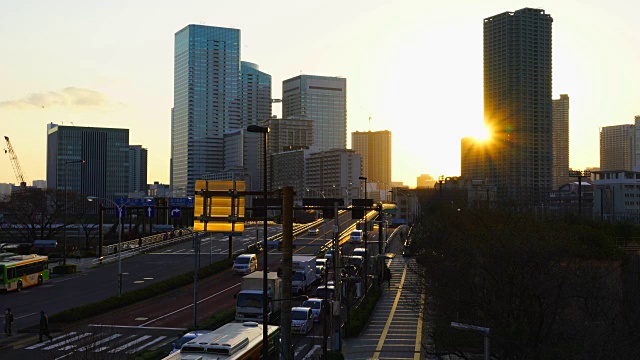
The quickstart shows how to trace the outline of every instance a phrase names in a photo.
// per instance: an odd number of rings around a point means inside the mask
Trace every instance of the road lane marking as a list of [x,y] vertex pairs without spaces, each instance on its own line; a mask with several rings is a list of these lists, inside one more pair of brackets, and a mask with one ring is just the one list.
[[60,343],[51,345],[47,347],[43,348],[43,350],[48,350],[56,348],[70,343],[79,340],[92,334],[93,333],[84,333],[71,338],[64,341]]
[[81,352],[85,351],[89,349],[94,349],[95,347],[96,346],[112,340],[117,338],[123,335],[118,333],[102,339],[96,342],[78,349],[75,351]]
[[399,288],[397,291],[395,299],[391,310],[381,336],[379,340],[372,358],[375,359],[379,359],[380,352],[381,352],[394,315],[401,296],[402,290],[402,286],[404,283],[407,271],[407,263],[405,264],[403,272],[400,282]]
[[[152,323],[172,315],[184,310],[192,308],[194,306],[191,304],[156,318],[142,324],[138,325],[138,327],[144,327],[144,326]],[[200,300],[197,302],[198,304],[223,293],[236,287],[240,286],[240,283],[239,283],[232,286],[222,290],[219,292],[210,296]]]
[[144,335],[137,339],[120,346],[114,349],[108,351],[108,353],[115,353],[130,347],[147,339],[151,337],[151,335]]
[[[48,342],[60,340],[69,336],[72,336],[76,334],[76,332],[69,332],[71,333],[64,334],[58,337],[56,337]],[[30,350],[38,348],[47,344],[47,342],[43,342],[36,344],[26,348],[24,349]]]
[[131,354],[142,350],[166,338],[166,336],[160,336],[155,339],[145,344],[131,350],[127,351],[128,354]]

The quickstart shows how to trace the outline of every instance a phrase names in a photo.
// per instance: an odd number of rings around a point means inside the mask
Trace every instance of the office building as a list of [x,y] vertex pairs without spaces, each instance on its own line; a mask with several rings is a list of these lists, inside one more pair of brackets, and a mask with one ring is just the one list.
[[249,125],[253,125],[262,120],[269,119],[272,113],[271,75],[261,72],[258,65],[251,62],[241,61],[242,109],[241,117],[242,121],[240,128],[245,128]]
[[353,150],[347,149],[334,149],[332,150],[310,153],[305,164],[305,186],[311,190],[321,193],[326,197],[344,198],[346,204],[353,198],[361,196],[360,189],[360,182],[361,156]]
[[242,180],[246,181],[246,189],[250,191],[257,191],[261,189],[260,176],[260,169],[258,166],[262,164],[262,157],[258,155],[259,142],[262,138],[261,134],[251,133],[244,129],[239,129],[224,134],[224,142],[225,162],[224,171],[214,174],[206,174],[203,180]]
[[594,219],[611,222],[626,221],[636,223],[640,223],[640,171],[618,170],[602,170],[593,172],[594,177],[593,208]]
[[282,106],[282,118],[287,119],[293,117],[312,120],[313,124],[313,148],[321,151],[335,149],[346,149],[347,114],[346,101],[346,78],[306,75],[300,75],[293,78],[283,81]]
[[390,131],[385,130],[381,131],[353,132],[351,142],[352,149],[361,156],[362,162],[362,176],[367,177],[369,183],[378,183],[378,188],[389,190],[392,177],[392,140]]
[[172,109],[171,150],[171,185],[175,196],[183,196],[194,193],[195,180],[202,179],[203,175],[224,171],[224,133],[242,127],[242,96],[240,50],[240,30],[234,29],[191,24],[178,31],[175,35],[174,66],[174,105]]
[[12,191],[12,188],[16,185],[9,183],[0,183],[0,195],[10,195]]
[[129,145],[129,192],[132,197],[144,197],[147,193],[147,167],[148,153],[147,149],[142,147],[142,145]]
[[[81,127],[73,126],[63,126],[51,123],[47,125],[47,183],[50,188],[61,190],[66,189],[71,192],[78,192],[82,196],[93,196],[111,199],[128,197],[129,188],[129,129]],[[84,160],[85,164],[79,163],[67,164],[65,173],[65,162],[79,161]]]
[[286,186],[292,186],[295,193],[294,201],[300,202],[303,197],[309,197],[306,190],[304,172],[305,174],[305,158],[308,157],[309,150],[293,150],[289,151],[279,152],[270,156],[272,175],[270,183],[273,189],[281,189]]
[[46,189],[47,187],[47,185],[46,180],[33,180],[32,183],[32,187],[42,189]]
[[553,182],[552,187],[555,191],[561,186],[571,181],[569,177],[569,97],[565,94],[561,94],[559,99],[552,100],[553,112]]
[[634,150],[635,134],[636,130],[635,125],[626,124],[622,125],[608,126],[600,128],[600,171],[626,170],[631,171],[635,162],[635,154]]
[[635,144],[635,161],[634,165],[636,170],[640,168],[640,115],[636,115],[634,123],[635,127],[635,134],[634,138]]
[[506,12],[484,19],[484,53],[484,114],[485,124],[491,131],[494,139],[493,160],[494,169],[489,173],[490,181],[497,186],[499,201],[505,201],[522,206],[533,206],[547,201],[552,185],[552,165],[553,161],[552,130],[552,18],[541,9],[525,8],[514,12]]

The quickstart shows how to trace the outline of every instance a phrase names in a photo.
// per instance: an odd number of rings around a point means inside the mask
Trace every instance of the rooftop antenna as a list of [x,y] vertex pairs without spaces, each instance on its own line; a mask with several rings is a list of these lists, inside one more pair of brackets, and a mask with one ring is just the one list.
[[370,115],[368,119],[369,121],[369,133],[371,131],[371,127],[370,126],[372,117]]

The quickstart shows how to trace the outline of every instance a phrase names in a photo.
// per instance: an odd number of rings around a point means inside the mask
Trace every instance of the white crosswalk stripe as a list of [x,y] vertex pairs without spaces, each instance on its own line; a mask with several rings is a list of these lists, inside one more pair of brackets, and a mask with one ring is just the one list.
[[139,334],[125,335],[121,333],[103,332],[70,332],[57,337],[49,341],[40,342],[24,348],[24,350],[30,350],[49,351],[58,353],[62,352],[73,353],[89,352],[98,353],[102,352],[111,353],[122,353],[133,354],[148,348],[164,344],[168,337],[167,335],[159,335]]

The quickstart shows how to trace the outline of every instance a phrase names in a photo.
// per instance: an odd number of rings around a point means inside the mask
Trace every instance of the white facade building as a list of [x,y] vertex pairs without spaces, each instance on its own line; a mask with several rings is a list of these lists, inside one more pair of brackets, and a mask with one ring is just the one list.
[[598,171],[594,172],[594,203],[593,210],[594,218],[609,222],[626,221],[631,221],[640,223],[640,172],[624,170],[613,170],[609,171]]

